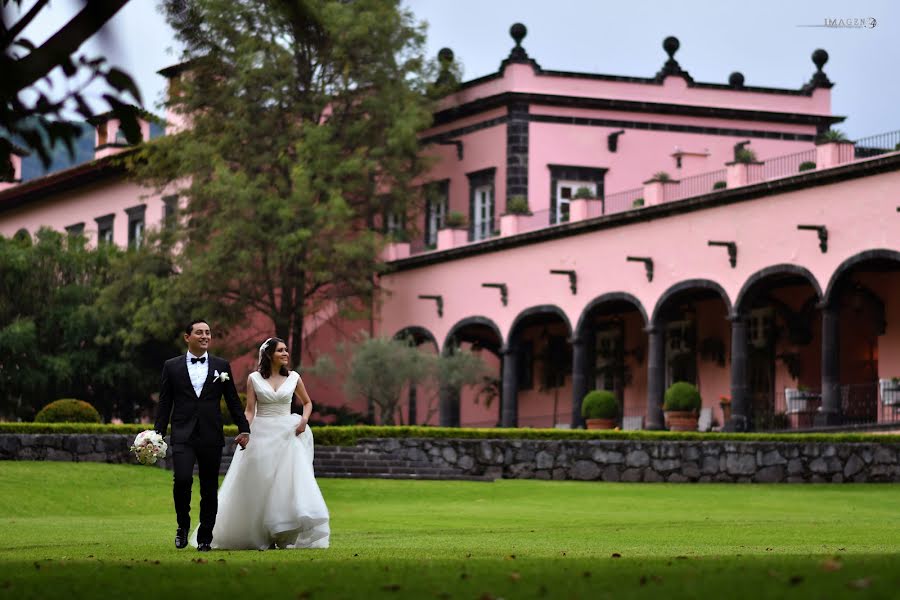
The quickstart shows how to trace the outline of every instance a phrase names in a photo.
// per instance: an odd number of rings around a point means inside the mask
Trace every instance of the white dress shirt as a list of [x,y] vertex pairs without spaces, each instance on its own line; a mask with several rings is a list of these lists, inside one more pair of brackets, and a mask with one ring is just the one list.
[[205,362],[200,362],[192,363],[191,358],[195,357],[191,352],[187,352],[186,357],[187,368],[192,385],[198,398],[200,397],[204,384],[208,376],[209,370],[209,359],[208,352],[204,352],[202,356],[196,358],[206,358]]

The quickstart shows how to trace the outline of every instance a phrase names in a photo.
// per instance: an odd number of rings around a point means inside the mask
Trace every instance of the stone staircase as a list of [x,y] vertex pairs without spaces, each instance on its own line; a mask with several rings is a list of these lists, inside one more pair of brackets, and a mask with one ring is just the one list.
[[[493,481],[493,477],[465,475],[456,469],[444,467],[436,467],[427,462],[396,459],[354,447],[338,446],[317,446],[315,450],[314,469],[317,478],[368,478],[418,480],[448,480]],[[220,473],[224,475],[231,463],[232,454],[224,454]]]

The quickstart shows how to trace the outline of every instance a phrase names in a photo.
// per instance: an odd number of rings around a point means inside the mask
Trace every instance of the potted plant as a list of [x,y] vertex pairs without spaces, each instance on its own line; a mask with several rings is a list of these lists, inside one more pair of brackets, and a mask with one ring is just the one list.
[[632,203],[632,208],[639,208],[644,206],[644,197],[640,197],[635,199]]
[[749,164],[758,162],[757,157],[754,151],[750,149],[746,148],[741,148],[735,152],[734,158],[734,162],[739,163]]
[[526,197],[522,195],[515,195],[510,197],[507,199],[506,210],[505,214],[512,215],[530,215],[532,214],[529,208],[528,201]]
[[592,191],[588,187],[582,186],[576,189],[574,194],[573,199],[588,199],[586,200],[596,199],[596,197]]
[[842,131],[829,129],[818,136],[817,143],[822,144],[826,143],[841,142],[847,142],[849,141],[845,134]]
[[443,228],[452,229],[465,229],[467,226],[467,219],[465,215],[458,211],[450,211],[446,216],[444,220],[444,224]]
[[671,176],[667,172],[663,171],[659,171],[653,175],[650,181],[654,181],[662,183],[665,183],[673,181]]
[[804,161],[798,166],[798,171],[801,172],[808,170],[812,170],[816,169],[816,163],[812,161]]
[[616,426],[616,422],[619,412],[619,406],[614,394],[606,390],[593,390],[586,395],[582,401],[581,412],[586,424],[586,429],[612,429]]
[[673,431],[697,431],[699,413],[702,403],[702,399],[696,386],[686,382],[675,382],[665,392],[663,409],[665,413],[665,418],[669,429]]
[[719,180],[714,183],[712,189],[715,190],[726,189],[727,187],[727,182],[724,180]]

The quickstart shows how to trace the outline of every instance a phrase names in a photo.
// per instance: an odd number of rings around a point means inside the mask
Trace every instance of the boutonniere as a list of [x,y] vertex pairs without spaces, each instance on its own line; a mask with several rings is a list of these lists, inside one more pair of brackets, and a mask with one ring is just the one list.
[[229,381],[231,376],[226,372],[219,373],[216,369],[214,372],[214,382],[218,381],[225,382]]

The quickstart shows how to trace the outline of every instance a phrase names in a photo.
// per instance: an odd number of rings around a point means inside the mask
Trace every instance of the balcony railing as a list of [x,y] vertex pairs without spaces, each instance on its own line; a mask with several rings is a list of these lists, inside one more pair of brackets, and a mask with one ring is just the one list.
[[[859,428],[900,426],[900,384],[894,384],[887,379],[879,383],[844,384],[840,386],[841,405],[837,428]],[[768,400],[764,397],[754,398],[752,403],[754,429],[761,431],[776,431],[807,430],[819,428],[816,419],[821,410],[821,394],[817,391],[786,390],[776,394],[774,400]]]
[[752,177],[748,183],[755,183],[795,175],[800,172],[800,166],[804,163],[812,163],[812,168],[815,168],[816,156],[817,150],[814,148],[809,150],[782,156],[770,158],[765,160],[758,171],[758,177]]
[[[801,165],[809,163],[808,169],[828,167],[900,151],[900,130],[855,140],[854,145],[840,144],[835,152],[820,154],[818,147],[782,156],[768,158],[761,163],[747,164],[746,176],[742,181],[749,185],[796,175],[801,172]],[[731,181],[728,168],[683,178],[675,185],[665,187],[663,202],[679,201],[717,191],[719,182]],[[584,218],[595,218],[644,207],[645,186],[606,195],[601,201],[588,203],[586,214],[582,213]],[[544,209],[527,216],[520,217],[514,234],[529,232],[557,225],[553,220],[549,209]],[[493,230],[484,232],[480,239],[488,239],[501,234],[497,230],[497,219],[489,227]],[[410,249],[413,254],[433,249],[415,241]],[[825,163],[817,165],[817,159]]]
[[667,189],[665,199],[667,201],[674,201],[705,194],[715,191],[715,186],[719,181],[724,186],[727,174],[726,168],[721,170],[695,175],[681,179],[677,185]]

